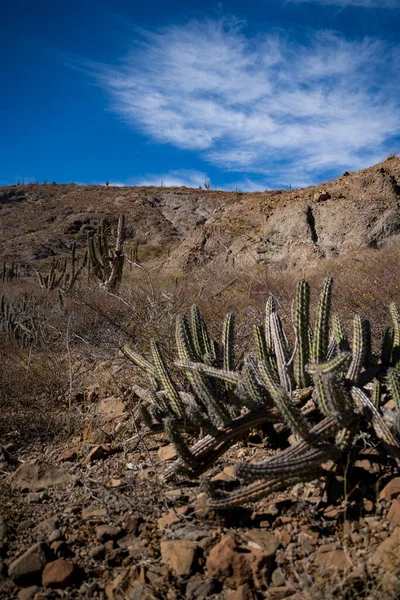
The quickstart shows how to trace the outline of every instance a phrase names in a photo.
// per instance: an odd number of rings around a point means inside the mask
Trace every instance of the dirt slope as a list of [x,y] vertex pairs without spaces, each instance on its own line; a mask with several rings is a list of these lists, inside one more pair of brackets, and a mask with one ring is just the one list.
[[246,193],[210,191],[184,188],[79,186],[74,184],[13,186],[0,188],[0,260],[24,263],[36,268],[41,260],[67,252],[75,241],[84,247],[87,232],[94,229],[102,217],[107,216],[114,222],[121,212],[127,216],[128,244],[136,237],[141,245],[140,254],[144,262],[157,258],[165,261],[164,268],[171,272],[181,272],[213,262],[217,267],[263,263],[282,268],[300,267],[316,263],[323,258],[341,257],[353,250],[368,247],[381,248],[400,232],[400,158],[390,158],[377,165],[355,173],[346,173],[338,179],[321,185],[297,190]]

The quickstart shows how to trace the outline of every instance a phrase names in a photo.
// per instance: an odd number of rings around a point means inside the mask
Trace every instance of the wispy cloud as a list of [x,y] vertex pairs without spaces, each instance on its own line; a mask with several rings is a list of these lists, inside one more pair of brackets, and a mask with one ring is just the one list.
[[342,7],[346,7],[350,6],[368,8],[400,8],[400,0],[286,0],[287,3],[315,3],[323,5],[333,5]]
[[332,169],[357,169],[382,159],[392,138],[400,133],[398,65],[400,61],[400,51],[378,40],[367,38],[360,41],[349,41],[336,34],[325,31],[315,34],[313,38],[301,43],[269,32],[249,39],[239,23],[225,20],[194,21],[180,26],[171,26],[156,32],[144,32],[141,40],[119,66],[90,65],[91,72],[111,95],[114,108],[126,122],[156,141],[196,152],[203,159],[223,169],[253,174],[272,185],[311,183]]

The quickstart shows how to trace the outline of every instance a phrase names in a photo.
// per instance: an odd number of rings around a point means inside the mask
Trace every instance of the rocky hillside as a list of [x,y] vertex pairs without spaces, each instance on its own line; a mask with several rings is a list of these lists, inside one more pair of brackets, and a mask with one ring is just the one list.
[[102,217],[107,216],[114,220],[120,212],[126,215],[128,231],[128,243],[135,238],[140,242],[140,257],[142,261],[161,260],[169,272],[180,272],[212,263],[216,265],[243,266],[265,263],[282,269],[314,264],[323,258],[341,257],[354,250],[367,247],[381,248],[400,232],[400,158],[388,158],[382,163],[355,173],[345,173],[339,179],[309,188],[287,191],[282,190],[248,193],[179,188],[79,186],[74,184],[13,186],[0,188],[0,261],[14,261],[37,267],[39,261],[68,251],[74,241],[84,247],[86,232],[94,229]]

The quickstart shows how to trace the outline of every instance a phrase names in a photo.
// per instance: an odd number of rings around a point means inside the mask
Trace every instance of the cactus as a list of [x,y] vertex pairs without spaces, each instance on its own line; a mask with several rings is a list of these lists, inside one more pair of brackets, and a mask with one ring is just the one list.
[[76,244],[74,241],[72,248],[70,261],[66,259],[62,261],[53,258],[47,275],[42,275],[40,271],[36,272],[40,287],[49,290],[59,289],[64,292],[69,291],[73,288],[80,274],[87,264],[87,251],[81,259],[76,257]]
[[[181,473],[196,479],[207,471],[229,448],[252,429],[266,423],[276,424],[283,437],[294,432],[294,443],[279,453],[256,464],[241,463],[235,466],[235,474],[249,484],[225,496],[218,495],[218,490],[205,479],[204,487],[209,491],[211,508],[221,509],[256,500],[275,491],[324,474],[323,464],[329,459],[340,463],[344,454],[350,453],[359,433],[369,436],[384,448],[400,469],[400,385],[397,350],[400,346],[400,329],[396,308],[391,306],[393,330],[386,333],[380,357],[371,355],[371,333],[369,323],[358,316],[354,317],[353,336],[351,345],[336,314],[329,329],[332,281],[329,277],[324,282],[318,305],[314,328],[309,326],[309,287],[306,281],[299,282],[297,289],[295,327],[296,344],[292,355],[274,300],[270,298],[267,303],[265,324],[254,326],[256,354],[247,356],[240,365],[235,365],[233,356],[234,342],[233,316],[229,314],[224,321],[221,345],[210,339],[198,307],[192,306],[190,320],[183,316],[176,318],[176,341],[179,359],[176,363],[192,389],[185,392],[175,383],[156,343],[152,342],[152,363],[127,347],[124,352],[156,382],[157,386],[149,396],[150,412],[159,424],[150,426],[158,433],[162,426],[176,447],[179,458],[166,471],[165,478],[169,480]],[[391,412],[381,410],[381,397],[386,385],[397,409]],[[190,447],[182,431],[189,429],[200,438]],[[374,380],[371,395],[364,386]],[[316,402],[306,402],[312,396]]]
[[99,282],[102,288],[110,292],[116,292],[121,284],[125,257],[123,251],[123,245],[125,234],[125,217],[121,215],[118,221],[117,231],[115,241],[114,248],[112,249],[109,242],[109,224],[107,220],[103,219],[98,227],[97,232],[94,236],[88,233],[87,244],[87,249],[89,261],[89,274],[92,272]]

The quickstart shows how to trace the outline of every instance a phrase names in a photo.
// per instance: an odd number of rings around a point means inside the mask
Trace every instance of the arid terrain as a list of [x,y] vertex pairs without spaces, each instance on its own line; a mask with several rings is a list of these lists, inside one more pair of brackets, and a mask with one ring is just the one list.
[[[388,305],[400,302],[400,158],[390,157],[378,165],[311,188],[247,193],[181,188],[82,186],[71,184],[33,184],[0,188],[0,351],[0,598],[34,599],[195,600],[204,598],[228,600],[290,600],[400,598],[400,510],[399,441],[390,442],[387,415],[395,419],[400,393],[393,382],[398,381],[397,312]],[[234,466],[240,463],[253,464],[302,446],[301,435],[271,408],[271,417],[245,430],[203,469],[206,476],[191,476],[197,469],[168,473],[185,454],[172,432],[168,437],[160,423],[169,424],[169,418],[148,424],[142,407],[165,397],[185,400],[196,387],[196,380],[182,375],[181,348],[175,341],[175,321],[196,303],[211,336],[219,341],[225,314],[236,313],[234,341],[223,398],[230,400],[247,356],[256,352],[252,326],[266,323],[266,301],[273,295],[295,357],[300,345],[296,317],[296,283],[303,276],[311,283],[311,319],[316,340],[321,316],[319,292],[327,275],[334,277],[331,325],[339,312],[350,341],[352,361],[341,391],[360,386],[377,410],[360,408],[354,422],[340,423],[340,432],[350,430],[352,444],[340,446],[340,457],[327,453],[320,467],[261,498],[220,509],[211,503],[243,488]],[[70,286],[57,265],[54,285],[39,285],[37,270],[45,277],[58,260],[67,260],[66,272],[72,272],[71,253],[75,244],[78,260],[82,262],[88,239],[105,217],[111,223],[110,244],[115,242],[118,216],[125,215],[123,275],[114,289],[98,284],[95,271],[83,266]],[[324,423],[317,386],[306,384],[288,392],[302,418],[309,418],[314,429]],[[195,453],[197,441],[231,435],[235,421],[214,428],[206,421],[196,428],[179,418],[172,421]],[[336,341],[327,360],[350,360],[350,349]],[[393,325],[390,357],[380,348],[391,317]],[[126,352],[126,345],[146,358],[139,368]],[[370,320],[368,335],[356,335],[361,318]],[[172,377],[163,374],[163,386],[154,385],[165,363]],[[164,360],[153,378],[152,363],[157,365],[158,348]],[[369,359],[363,349],[366,337],[372,338]],[[229,344],[223,335],[215,356]],[[241,406],[237,420],[254,409]],[[324,441],[336,445],[336,433]]]

